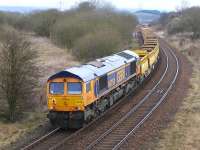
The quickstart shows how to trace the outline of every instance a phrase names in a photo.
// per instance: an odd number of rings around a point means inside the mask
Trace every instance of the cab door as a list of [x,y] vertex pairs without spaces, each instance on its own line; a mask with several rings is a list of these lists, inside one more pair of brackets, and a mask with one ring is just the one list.
[[91,81],[87,81],[89,82],[86,82],[86,89],[85,87],[86,91],[86,97],[88,101],[91,101],[92,97],[93,99],[93,94],[91,85]]
[[95,80],[92,80],[85,83],[85,91],[86,95],[85,93],[86,97],[85,95],[86,99],[86,104],[89,104],[95,101],[96,97],[95,92],[95,87],[96,89],[95,84]]

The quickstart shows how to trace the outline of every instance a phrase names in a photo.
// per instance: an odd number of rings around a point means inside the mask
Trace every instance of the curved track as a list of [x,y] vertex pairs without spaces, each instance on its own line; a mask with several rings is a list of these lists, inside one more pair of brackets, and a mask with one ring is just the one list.
[[[79,148],[77,143],[78,137],[74,137],[66,139],[65,139],[60,143],[49,149],[106,149],[118,149],[129,136],[130,135],[134,133],[136,129],[140,127],[145,121],[147,119],[151,116],[154,110],[158,108],[158,106],[162,103],[169,92],[173,86],[177,78],[179,71],[179,65],[177,57],[175,55],[171,49],[170,49],[162,42],[161,47],[162,45],[162,50],[164,53],[166,59],[166,63],[165,70],[164,70],[160,79],[143,98],[138,101],[137,105],[136,105],[131,109],[108,129],[106,130],[97,137],[96,140],[91,141],[87,139],[87,138],[84,134],[76,134],[81,137],[78,139],[82,140],[82,144]],[[91,132],[95,132],[98,134],[98,130],[94,131]],[[86,139],[82,139],[80,138],[84,138],[84,135]],[[74,142],[72,139],[74,138]]]
[[[92,149],[112,149],[114,150],[119,149],[122,144],[128,139],[130,135],[134,134],[137,129],[138,128],[146,121],[159,106],[164,100],[167,95],[173,86],[177,78],[179,71],[179,65],[177,57],[175,55],[171,49],[166,47],[166,45],[162,44],[165,50],[165,51],[170,51],[170,55],[174,57],[167,56],[166,52],[165,53],[167,57],[167,66],[165,71],[163,75],[156,85],[154,87],[149,93],[149,94],[144,97],[139,104],[135,107],[122,118],[108,130],[97,139],[93,142],[86,148],[87,150]],[[168,79],[172,79],[168,83],[164,82]],[[176,67],[171,66],[176,63]],[[136,113],[134,112],[138,109]]]
[[[176,80],[179,71],[179,67],[178,60],[172,50],[166,46],[166,45],[163,41],[161,44],[163,56],[163,69],[160,74],[158,82],[153,84],[150,88],[144,95],[142,99],[140,97],[138,100],[126,102],[134,104],[127,104],[132,107],[121,115],[117,115],[113,121],[110,126],[105,127],[102,131],[94,128],[100,124],[96,122],[102,121],[106,116],[111,111],[118,107],[119,107],[120,103],[124,103],[122,100],[118,103],[113,106],[112,109],[107,111],[101,116],[89,124],[85,127],[79,130],[74,133],[70,132],[60,132],[60,129],[57,129],[57,131],[50,134],[46,135],[23,149],[25,150],[28,149],[118,149],[130,135],[134,133],[136,129],[140,127],[152,114],[154,110],[158,108],[158,107],[163,101],[173,86]],[[95,138],[87,139],[87,133],[92,132],[97,132]],[[81,147],[77,146],[77,140],[82,141]],[[127,96],[122,99],[133,99]],[[85,132],[86,129],[89,132]]]

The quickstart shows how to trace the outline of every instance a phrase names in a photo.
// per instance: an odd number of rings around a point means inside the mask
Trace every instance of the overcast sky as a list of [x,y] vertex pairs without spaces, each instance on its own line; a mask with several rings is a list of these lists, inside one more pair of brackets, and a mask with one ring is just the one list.
[[[103,0],[109,2],[118,8],[123,9],[150,9],[169,10],[174,10],[179,6],[180,6],[183,1],[187,1],[187,3],[191,6],[196,5],[200,6],[200,0]],[[61,5],[63,9],[67,9],[78,3],[82,1],[87,1],[85,0],[0,0],[0,6],[22,6],[41,7],[56,8],[60,8]]]

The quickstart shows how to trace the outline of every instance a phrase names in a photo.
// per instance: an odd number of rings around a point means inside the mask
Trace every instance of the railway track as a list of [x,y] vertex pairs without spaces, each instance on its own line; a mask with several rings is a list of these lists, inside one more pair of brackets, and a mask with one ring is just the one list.
[[[170,60],[173,59],[166,54],[170,52],[174,59],[176,57],[171,50],[167,51],[167,47],[162,41],[162,45],[164,49],[166,57],[166,64],[165,69],[159,81],[155,85],[147,94],[142,100],[138,101],[138,104],[134,107],[122,117],[112,126],[105,132],[104,132],[96,138],[96,140],[88,142],[85,142],[84,149],[117,149],[125,142],[128,137],[134,133],[136,129],[140,127],[145,121],[145,120],[149,118],[153,112],[162,102],[172,87],[176,79],[177,75],[173,74],[174,78],[170,83],[162,82],[166,80],[166,76],[170,76],[168,72],[172,72],[170,64],[174,64],[175,60]],[[73,148],[73,143],[69,142],[72,139],[80,135],[83,131],[87,129],[94,124],[104,116],[108,112],[106,111],[102,116],[96,119],[89,124],[74,133],[70,132],[64,132],[57,129],[35,141],[29,145],[23,148],[23,150],[32,149],[60,149]],[[178,59],[176,65],[178,70]],[[161,83],[165,85],[161,87]],[[112,109],[118,105],[117,103]]]
[[171,49],[169,49],[162,41],[162,48],[167,60],[166,61],[166,65],[165,70],[162,75],[160,79],[144,98],[140,99],[139,103],[129,111],[107,130],[100,135],[96,140],[90,141],[86,139],[85,140],[80,147],[76,146],[78,145],[77,143],[73,143],[71,139],[70,138],[66,139],[54,146],[54,147],[50,148],[51,150],[60,149],[114,149],[118,149],[130,135],[131,135],[148,119],[164,100],[173,86],[175,82],[178,75],[179,69],[179,65],[177,57],[175,55]]
[[39,146],[41,148],[39,149],[44,149],[49,146],[50,146],[50,147],[54,145],[57,140],[62,140],[62,139],[67,137],[65,136],[69,136],[72,132],[66,131],[61,130],[63,129],[57,128],[44,135],[38,139],[26,146],[20,149],[23,150],[29,150],[38,149]]
[[[94,149],[110,149],[115,150],[119,149],[124,142],[128,139],[130,135],[133,135],[138,128],[146,121],[159,106],[164,100],[167,95],[172,88],[177,78],[179,71],[179,65],[178,60],[176,56],[170,48],[168,47],[163,43],[161,44],[165,47],[165,51],[169,50],[171,54],[174,58],[173,61],[166,53],[167,59],[167,66],[165,71],[162,77],[161,78],[151,91],[142,99],[140,103],[139,103],[130,111],[115,124],[97,139],[91,143],[91,144],[86,147],[87,150]],[[160,88],[163,81],[165,81],[168,76],[172,77],[170,82],[171,83],[167,84],[164,82],[164,87],[163,85],[161,90]],[[170,64],[172,64],[172,62],[175,62],[176,66],[175,71],[173,68],[175,67],[170,67]],[[168,62],[171,61],[171,63]]]
[[[123,98],[115,104],[113,105],[111,109],[109,109],[102,114],[102,115],[95,119],[93,121],[86,125],[81,129],[77,131],[73,132],[65,132],[59,128],[57,128],[46,134],[26,146],[20,149],[23,150],[29,150],[38,149],[36,150],[45,149],[56,149],[57,146],[60,145],[69,139],[70,139],[76,136],[80,133],[86,129],[87,129],[94,124],[98,122],[98,120],[102,119],[108,112],[120,105],[121,102],[129,96],[128,94],[127,96]],[[65,133],[62,133],[63,132]]]

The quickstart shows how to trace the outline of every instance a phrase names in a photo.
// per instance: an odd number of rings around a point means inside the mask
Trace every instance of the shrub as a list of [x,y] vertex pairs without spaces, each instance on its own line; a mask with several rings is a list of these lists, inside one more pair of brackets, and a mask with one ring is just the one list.
[[29,15],[25,14],[16,13],[6,12],[0,12],[0,24],[3,25],[8,25],[20,30],[31,30],[31,27],[32,25],[29,20]]
[[76,44],[77,39],[79,39],[89,34],[97,31],[98,30],[103,30],[108,28],[112,28],[116,32],[118,33],[123,43],[130,43],[132,38],[132,33],[134,29],[138,22],[137,21],[136,17],[128,13],[115,11],[113,8],[109,7],[110,8],[108,11],[107,6],[101,7],[91,5],[91,7],[88,3],[84,4],[85,5],[79,4],[82,6],[73,10],[70,10],[63,13],[63,17],[60,18],[53,27],[51,39],[56,43],[61,46],[66,47],[70,49],[74,47]]
[[28,17],[30,17],[29,20],[31,24],[30,24],[32,27],[33,31],[37,34],[41,36],[44,36],[48,37],[50,36],[53,25],[55,24],[57,19],[58,19],[60,15],[60,11],[59,13],[58,11],[54,9],[49,9],[51,10],[44,11],[33,13],[33,14]]
[[192,7],[190,8],[189,8],[183,11],[183,14],[181,18],[183,22],[185,27],[185,31],[188,31],[193,33],[193,37],[191,38],[200,38],[200,25],[199,27],[200,21],[200,7]]
[[55,43],[63,47],[72,48],[74,45],[74,41],[90,31],[91,29],[91,25],[85,21],[80,20],[82,19],[76,18],[66,18],[68,19],[61,20],[56,23],[53,29],[51,37]]
[[168,31],[169,34],[173,34],[178,33],[183,31],[184,29],[182,25],[183,25],[181,19],[177,17],[178,18],[173,18],[173,20],[169,23],[167,27]]
[[187,8],[183,9],[180,11],[175,13],[175,12],[162,15],[160,19],[160,22],[163,26],[166,22],[167,25],[168,33],[173,34],[183,32],[189,32],[193,35],[192,36],[193,39],[200,38],[200,25],[199,27],[200,21],[200,7],[190,7],[192,8]]
[[96,58],[106,56],[111,54],[120,50],[120,48],[122,45],[122,41],[120,37],[120,34],[114,30],[110,29],[106,30],[99,30],[88,34],[82,37],[77,40],[76,41],[75,47],[74,47],[72,52],[76,57],[85,61],[92,60],[93,60]]
[[[49,37],[51,40],[61,47],[64,47],[70,49],[77,48],[77,43],[84,45],[83,42],[94,36],[96,40],[100,40],[98,44],[97,42],[98,48],[100,43],[105,44],[100,37],[100,30],[102,32],[108,31],[107,32],[114,35],[109,35],[113,40],[118,41],[120,38],[119,44],[116,44],[115,48],[117,49],[122,48],[116,46],[127,45],[132,42],[132,34],[138,22],[135,16],[129,13],[115,10],[112,6],[106,3],[101,2],[97,1],[87,2],[81,2],[78,6],[64,12],[60,12],[53,9],[44,11],[34,12],[31,14],[26,15],[16,14],[0,14],[0,22],[6,22],[10,25],[18,29],[34,31],[37,35]],[[99,51],[97,57],[99,57],[101,52],[103,56],[105,52]],[[114,50],[112,47],[112,46],[110,50]],[[78,56],[77,52],[75,56]],[[86,59],[90,57],[84,58]],[[110,31],[108,30],[113,29]],[[83,56],[82,54],[79,55]],[[80,58],[84,59],[83,57]]]

